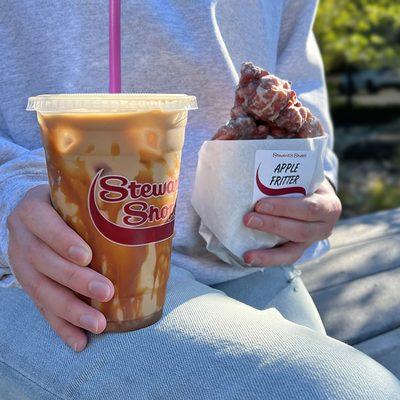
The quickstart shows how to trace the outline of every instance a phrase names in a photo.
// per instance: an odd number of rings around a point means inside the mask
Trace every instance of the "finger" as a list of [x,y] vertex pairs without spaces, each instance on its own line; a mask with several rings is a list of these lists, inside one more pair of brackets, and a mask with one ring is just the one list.
[[66,260],[55,253],[44,243],[32,235],[31,239],[34,243],[31,258],[32,265],[40,272],[63,286],[65,286],[87,297],[95,299],[101,302],[105,302],[111,299],[114,294],[114,287],[112,283],[109,279],[95,271],[87,267],[78,266]]
[[287,265],[292,264],[300,258],[304,252],[310,245],[310,243],[301,243],[287,242],[281,246],[272,249],[252,250],[245,253],[244,258],[245,263],[252,266],[261,267],[269,267],[281,265]]
[[244,218],[244,223],[247,227],[268,233],[275,234],[290,241],[297,242],[311,242],[327,238],[330,234],[331,229],[329,224],[321,222],[308,222],[300,221],[288,218],[265,215],[255,212],[246,214]]
[[[37,249],[33,244],[35,242],[31,240],[33,235],[25,229],[22,226],[13,237],[10,244],[14,247],[12,261],[13,269],[20,284],[36,304],[41,304],[44,309],[48,310],[53,314],[70,323],[88,330],[94,333],[100,333],[105,329],[106,323],[104,315],[77,298],[70,290],[53,281],[35,269],[35,268],[27,259],[26,255],[35,253]],[[24,243],[24,251],[14,251],[21,248]]]
[[48,195],[41,194],[42,197],[34,197],[29,201],[23,201],[20,212],[21,218],[30,231],[44,242],[57,253],[63,257],[79,265],[84,266],[88,265],[92,257],[92,253],[90,248],[84,240],[66,224],[51,205]]
[[299,198],[264,198],[257,202],[255,206],[255,211],[262,214],[293,218],[304,221],[319,222],[328,221],[331,214],[330,201],[324,201],[323,196],[315,194],[309,197]]
[[42,306],[37,304],[38,309],[54,330],[61,339],[69,346],[74,350],[78,352],[82,351],[86,347],[87,343],[87,338],[83,330],[62,319],[46,309]]
[[[110,280],[97,272],[87,267],[81,267],[72,263],[58,255],[43,242],[36,237],[21,224],[20,228],[17,231],[17,235],[13,235],[10,241],[10,261],[14,262],[15,255],[22,263],[27,262],[31,265],[38,271],[55,281],[87,297],[95,299],[101,302],[110,300],[114,294],[114,286]],[[19,273],[18,266],[13,268],[15,273]],[[23,248],[25,251],[16,250]],[[14,263],[18,264],[17,259]]]
[[44,308],[60,318],[69,322],[73,325],[80,327],[96,334],[100,333],[106,328],[106,321],[104,315],[100,312],[77,298],[71,291],[48,278],[30,266],[26,264],[18,269],[24,271],[20,275],[22,278],[21,284],[28,294],[36,303],[41,304]]

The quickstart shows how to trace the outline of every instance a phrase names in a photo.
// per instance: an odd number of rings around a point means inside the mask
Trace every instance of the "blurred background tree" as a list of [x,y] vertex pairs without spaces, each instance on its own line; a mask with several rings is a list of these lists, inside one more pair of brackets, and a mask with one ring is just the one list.
[[324,61],[327,74],[345,70],[349,67],[353,69],[398,66],[400,58],[400,1],[389,0],[321,0],[314,28],[321,50],[324,55]]
[[314,28],[324,61],[326,71],[332,118],[335,126],[335,150],[340,159],[339,192],[344,208],[343,217],[348,217],[394,207],[400,207],[400,0],[320,0],[319,7]]
[[362,69],[378,69],[384,67],[394,67],[399,65],[400,55],[400,1],[386,0],[321,0],[314,28],[324,59],[327,74],[342,72],[346,72],[346,90],[348,106],[352,104],[352,96],[354,92],[353,72]]

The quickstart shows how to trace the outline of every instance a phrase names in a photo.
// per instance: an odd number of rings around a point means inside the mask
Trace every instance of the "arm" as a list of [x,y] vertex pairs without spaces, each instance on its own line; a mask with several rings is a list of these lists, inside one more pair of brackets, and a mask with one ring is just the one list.
[[43,149],[41,148],[30,151],[12,142],[5,132],[5,128],[0,131],[0,287],[4,287],[17,285],[15,278],[10,269],[10,264],[8,256],[8,249],[9,233],[7,227],[7,218],[28,191],[35,186],[47,183],[47,174],[45,164]]
[[274,73],[283,78],[293,82],[293,87],[298,94],[300,99],[320,120],[329,138],[328,148],[324,164],[326,179],[318,190],[312,195],[301,199],[279,198],[266,198],[261,200],[256,204],[254,212],[245,215],[244,222],[248,227],[262,231],[276,234],[286,239],[288,242],[277,248],[266,250],[251,250],[244,255],[245,262],[254,266],[270,266],[296,263],[299,259],[303,261],[318,255],[327,248],[327,242],[323,240],[329,237],[335,224],[341,213],[341,205],[335,191],[337,184],[337,158],[333,152],[333,130],[329,115],[327,93],[321,56],[312,29],[317,1],[303,0],[285,0],[280,31],[276,69]]
[[319,118],[329,138],[324,167],[325,173],[329,180],[337,188],[337,177],[338,163],[337,158],[333,151],[334,140],[332,123],[330,118],[327,92],[321,55],[312,29],[317,5],[317,0],[286,0],[283,11],[278,49],[276,75],[293,82],[293,86],[302,102]]

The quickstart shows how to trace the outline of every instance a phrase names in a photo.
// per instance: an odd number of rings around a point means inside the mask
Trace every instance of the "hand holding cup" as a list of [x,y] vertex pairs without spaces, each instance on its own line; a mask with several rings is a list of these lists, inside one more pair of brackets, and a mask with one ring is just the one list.
[[61,339],[76,351],[82,351],[88,342],[83,329],[96,334],[100,333],[106,328],[106,320],[103,314],[78,298],[74,292],[100,302],[106,302],[114,296],[114,288],[112,282],[104,276],[86,266],[90,263],[92,256],[91,250],[84,240],[67,225],[50,204],[49,189],[48,185],[41,185],[30,190],[17,206],[8,219],[8,228],[10,233],[9,246],[9,257],[16,278]]

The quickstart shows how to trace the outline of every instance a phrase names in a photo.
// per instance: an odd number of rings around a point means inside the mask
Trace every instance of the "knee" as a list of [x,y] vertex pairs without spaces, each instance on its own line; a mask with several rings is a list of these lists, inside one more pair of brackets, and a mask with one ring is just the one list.
[[270,398],[283,399],[299,398],[316,399],[329,398],[330,400],[357,399],[373,399],[377,400],[400,399],[400,382],[394,375],[372,359],[355,349],[329,337],[308,330],[299,336],[295,332],[283,338],[279,347],[270,347],[270,354],[265,359],[253,380],[254,384],[258,384],[261,390],[266,390],[262,383],[273,382],[268,388],[275,395]]

